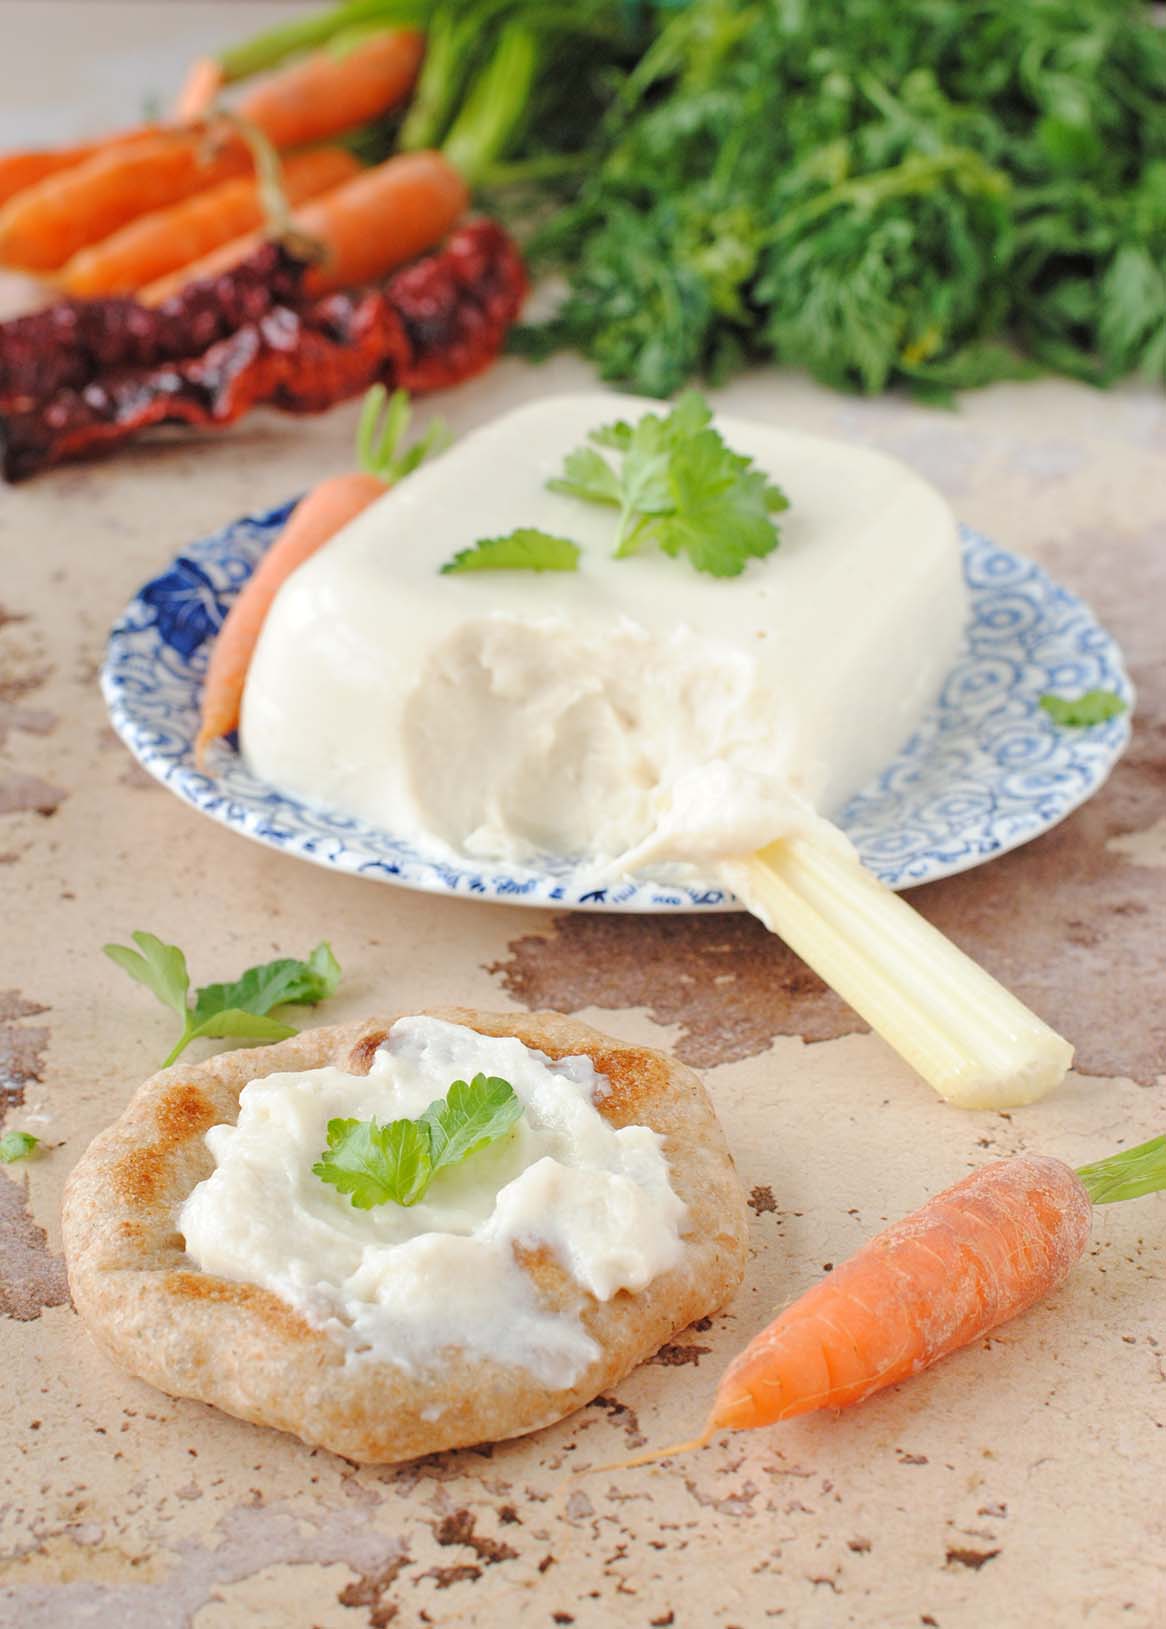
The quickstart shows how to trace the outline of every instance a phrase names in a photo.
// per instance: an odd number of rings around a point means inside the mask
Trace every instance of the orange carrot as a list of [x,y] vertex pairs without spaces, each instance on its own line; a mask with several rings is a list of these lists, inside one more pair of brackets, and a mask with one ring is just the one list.
[[844,1408],[927,1367],[1028,1308],[1057,1287],[1086,1248],[1092,1203],[1083,1182],[1066,1164],[1045,1156],[1023,1156],[984,1166],[879,1235],[784,1311],[736,1358],[721,1381],[709,1424],[713,1430],[752,1428],[820,1408]]
[[404,99],[414,84],[424,52],[424,36],[408,29],[374,33],[342,53],[327,49],[312,54],[258,82],[241,98],[236,110],[239,117],[257,126],[278,149],[325,140],[378,116]]
[[252,168],[253,162],[247,144],[235,135],[219,141],[201,132],[158,132],[149,140],[105,149],[58,175],[53,175],[15,195],[0,211],[0,263],[38,272],[57,270],[81,249],[104,238],[137,216],[169,205]]
[[188,124],[197,122],[207,117],[223,86],[224,78],[220,64],[212,57],[199,57],[191,64],[173,109],[173,121],[178,124]]
[[[321,245],[322,259],[308,275],[307,288],[313,294],[375,280],[440,242],[466,208],[469,194],[463,178],[439,152],[426,151],[397,155],[295,212],[292,223],[297,233]],[[149,305],[160,304],[188,283],[221,274],[240,262],[263,240],[260,232],[236,239],[179,272],[152,282],[140,291],[140,300]]]
[[1088,1244],[1092,1206],[1166,1189],[1166,1135],[1075,1171],[1055,1158],[1029,1154],[987,1165],[929,1201],[904,1220],[884,1230],[832,1274],[786,1308],[735,1359],[722,1378],[704,1433],[696,1440],[618,1462],[625,1466],[706,1444],[719,1431],[757,1428],[822,1408],[842,1409],[918,1373],[1032,1306],[1062,1283]]
[[[127,224],[110,236],[73,256],[59,274],[59,285],[69,294],[86,297],[129,293],[201,257],[261,224],[264,213],[259,184],[254,177],[239,176]],[[298,204],[323,194],[354,177],[362,166],[344,149],[332,147],[314,150],[287,158],[281,168],[281,182],[289,203]]]
[[5,204],[18,193],[48,178],[85,162],[99,152],[146,141],[158,133],[151,127],[141,127],[112,135],[95,142],[58,149],[11,151],[0,155],[0,206]]
[[290,575],[360,513],[430,455],[447,446],[450,436],[439,419],[432,420],[424,435],[405,452],[399,450],[409,419],[408,397],[400,390],[390,400],[383,386],[374,386],[366,396],[357,437],[358,470],[324,480],[297,504],[283,532],[265,555],[233,603],[216,638],[210,657],[202,698],[200,725],[195,746],[196,761],[202,769],[209,746],[237,727],[248,668],[265,619],[278,590]]

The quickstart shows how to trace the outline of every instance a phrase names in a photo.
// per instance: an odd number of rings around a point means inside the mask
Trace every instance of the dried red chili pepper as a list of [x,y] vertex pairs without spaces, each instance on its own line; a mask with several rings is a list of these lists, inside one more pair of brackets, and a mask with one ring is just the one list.
[[28,408],[69,388],[78,389],[113,368],[140,367],[197,355],[244,324],[257,320],[274,305],[298,299],[307,266],[278,243],[267,243],[229,273],[191,285],[157,308],[148,308],[129,298],[60,301],[46,309],[0,323],[0,405]]
[[361,392],[378,379],[419,392],[455,383],[484,368],[498,354],[527,288],[517,247],[496,223],[480,220],[458,229],[442,249],[396,274],[384,288],[329,295],[298,308],[279,303],[196,356],[151,369],[114,373],[28,409],[0,415],[4,477],[16,481],[47,467],[118,445],[152,425],[170,424],[215,427],[232,423],[259,402],[293,413],[314,413]]

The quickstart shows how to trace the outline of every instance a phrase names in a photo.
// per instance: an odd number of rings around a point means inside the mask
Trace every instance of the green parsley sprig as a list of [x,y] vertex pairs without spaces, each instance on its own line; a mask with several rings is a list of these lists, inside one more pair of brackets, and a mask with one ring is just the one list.
[[0,1163],[6,1164],[29,1158],[38,1147],[39,1139],[28,1132],[13,1130],[0,1135]]
[[190,982],[184,952],[148,932],[136,931],[131,935],[138,949],[111,943],[102,947],[109,958],[182,1018],[183,1030],[161,1067],[172,1065],[193,1039],[237,1037],[266,1041],[283,1039],[298,1033],[294,1027],[269,1016],[273,1008],[289,1005],[314,1005],[334,993],[342,972],[328,942],[321,942],[305,961],[285,957],[248,969],[234,982],[212,984],[195,989],[193,1003],[189,1000]]
[[520,527],[503,536],[480,540],[472,546],[458,552],[440,568],[442,574],[467,573],[481,571],[522,569],[537,571],[577,571],[580,552],[579,546],[571,540],[531,527]]
[[712,411],[700,392],[684,392],[668,416],[647,413],[632,426],[621,420],[590,432],[587,444],[569,453],[562,475],[547,482],[552,491],[619,509],[615,555],[623,558],[653,543],[672,558],[684,554],[696,569],[718,577],[739,576],[750,559],[764,557],[777,549],[781,535],[771,516],[788,508],[788,498],[748,456],[733,452],[711,424]]
[[389,1202],[408,1207],[422,1199],[436,1175],[505,1136],[524,1112],[522,1103],[506,1080],[478,1073],[470,1083],[458,1079],[450,1085],[445,1098],[433,1101],[418,1119],[403,1118],[381,1125],[376,1120],[334,1119],[327,1124],[327,1148],[312,1168],[313,1173],[348,1197],[355,1208],[366,1209]]
[[1085,728],[1108,721],[1127,711],[1127,704],[1114,690],[1094,689],[1074,698],[1061,697],[1054,694],[1045,694],[1040,697],[1040,706],[1058,726],[1072,728]]

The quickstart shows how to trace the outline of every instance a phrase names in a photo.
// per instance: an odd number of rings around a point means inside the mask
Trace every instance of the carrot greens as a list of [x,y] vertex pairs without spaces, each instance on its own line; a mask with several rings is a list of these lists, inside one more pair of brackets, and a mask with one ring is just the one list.
[[1132,372],[1166,381],[1166,33],[1146,0],[975,0],[849,0],[839,7],[758,0],[351,0],[222,53],[217,65],[228,82],[367,28],[415,27],[426,32],[427,53],[408,113],[378,124],[368,138],[408,148],[438,148],[490,202],[528,229],[532,265],[564,275],[566,296],[551,317],[518,332],[516,345],[535,356],[570,347],[585,353],[606,377],[663,398],[699,375],[716,381],[752,359],[792,364],[839,388],[874,393],[898,384],[939,403],[958,390],[1049,370],[1103,385]]

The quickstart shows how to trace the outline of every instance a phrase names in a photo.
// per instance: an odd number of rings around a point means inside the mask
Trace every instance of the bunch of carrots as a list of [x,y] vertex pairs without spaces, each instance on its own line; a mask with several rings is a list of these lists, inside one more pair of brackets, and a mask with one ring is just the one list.
[[171,121],[118,133],[91,145],[58,150],[0,154],[0,264],[42,277],[63,294],[85,298],[132,293],[147,304],[158,304],[186,283],[227,270],[243,260],[269,230],[292,231],[315,260],[307,291],[317,293],[377,279],[440,242],[467,207],[469,191],[464,174],[438,151],[405,151],[366,169],[341,140],[403,105],[415,85],[424,55],[424,38],[413,28],[379,28],[345,44],[307,53],[256,82],[226,115],[217,106],[222,76],[211,62],[196,63]]

